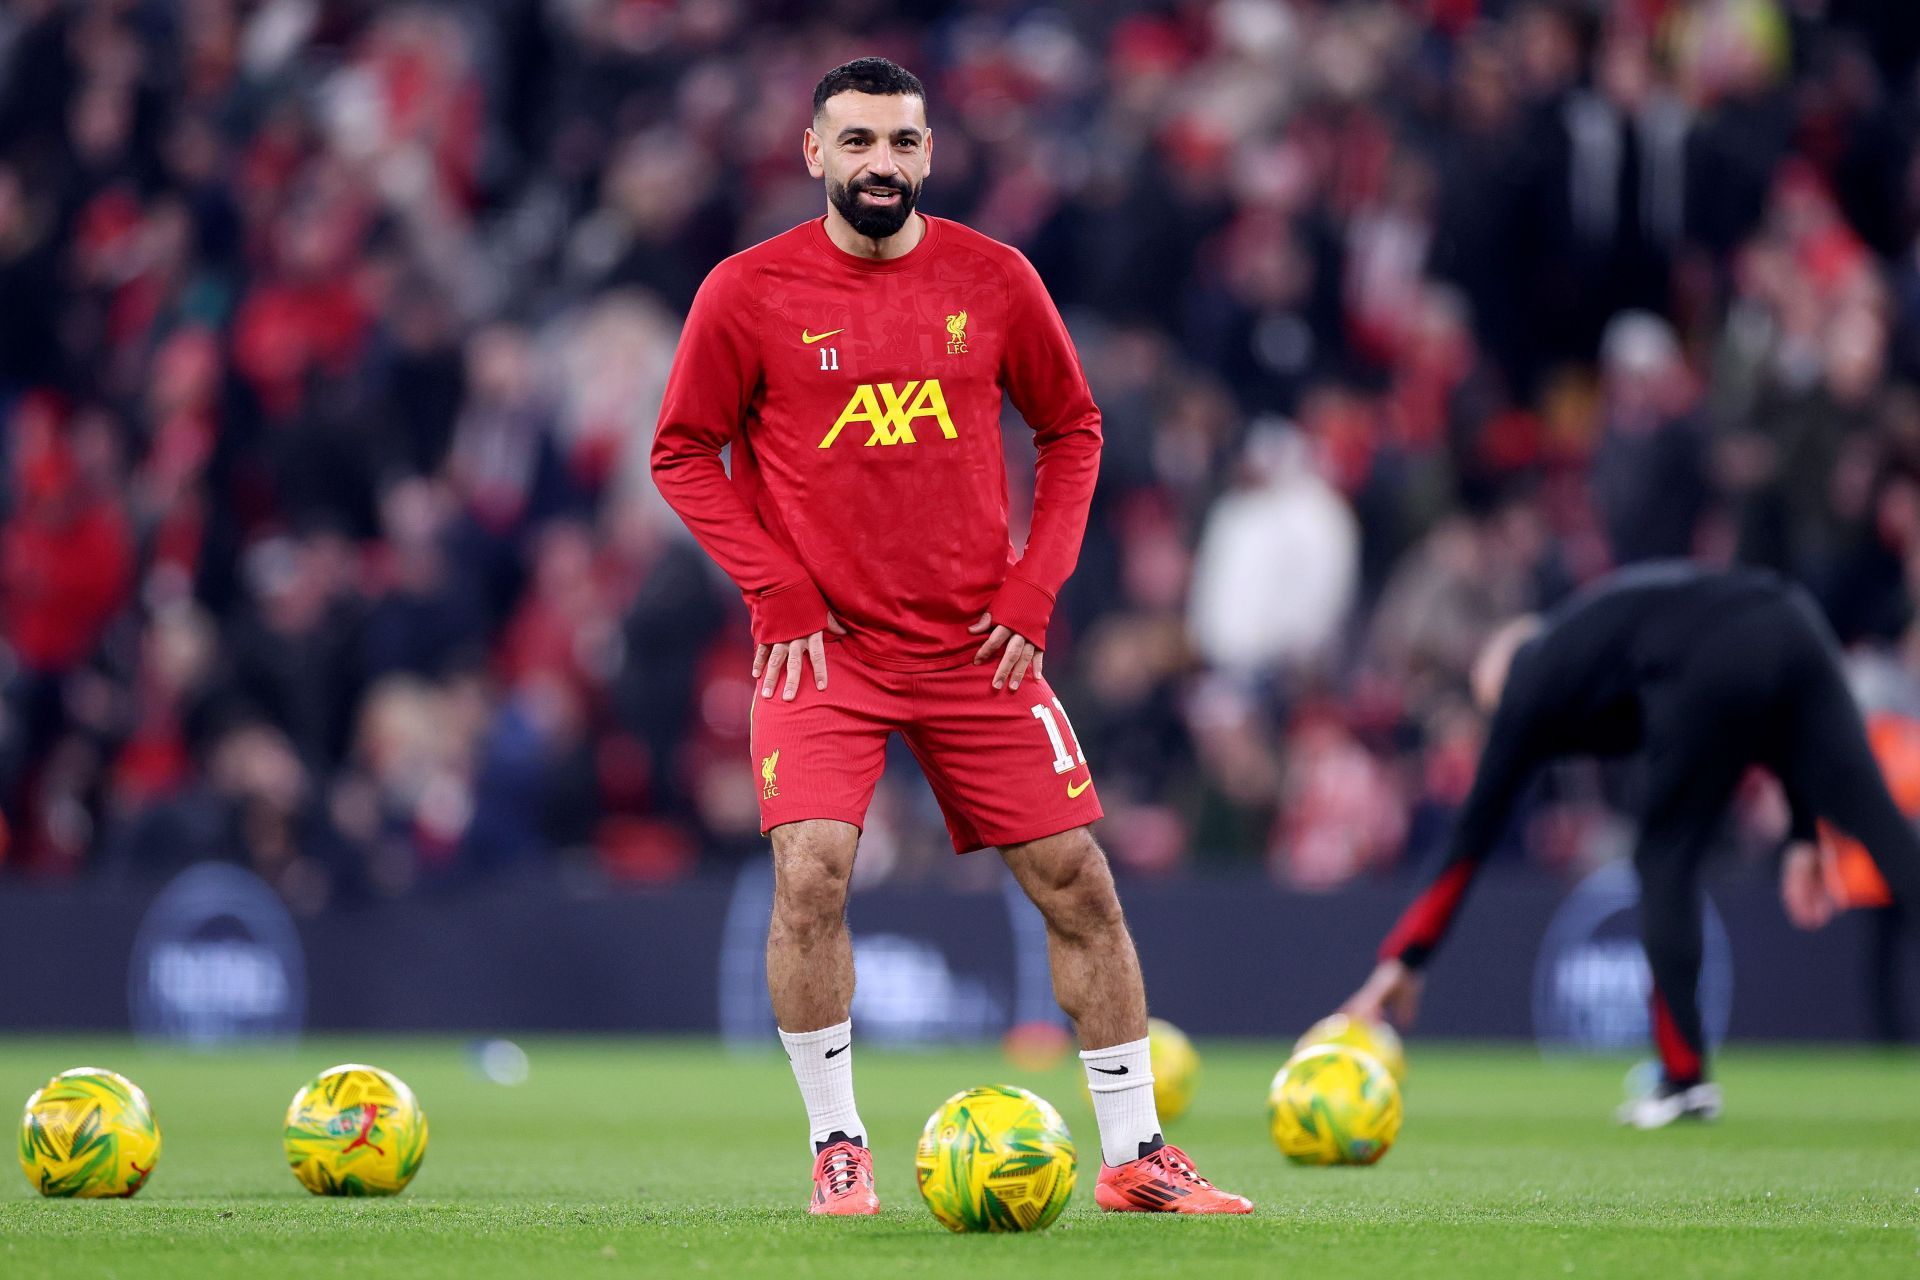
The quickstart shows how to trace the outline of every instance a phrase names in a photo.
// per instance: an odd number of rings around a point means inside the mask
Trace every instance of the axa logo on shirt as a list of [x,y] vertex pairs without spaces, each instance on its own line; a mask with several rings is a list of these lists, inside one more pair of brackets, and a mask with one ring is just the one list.
[[917,419],[932,419],[945,439],[957,439],[939,379],[910,380],[899,385],[889,382],[859,385],[831,428],[817,446],[824,449],[833,445],[845,427],[855,423],[868,423],[872,430],[864,443],[868,446],[918,443],[913,426]]

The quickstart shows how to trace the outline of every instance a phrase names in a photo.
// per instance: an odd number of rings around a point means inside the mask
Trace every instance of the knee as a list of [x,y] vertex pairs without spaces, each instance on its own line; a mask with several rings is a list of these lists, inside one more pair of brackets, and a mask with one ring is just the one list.
[[773,922],[776,929],[803,941],[838,928],[844,917],[848,886],[846,873],[835,858],[802,848],[777,860],[773,909]]
[[1052,930],[1057,934],[1075,938],[1124,927],[1124,918],[1106,856],[1084,829],[1069,837],[1070,842],[1055,855],[1042,861],[1030,883],[1031,897]]

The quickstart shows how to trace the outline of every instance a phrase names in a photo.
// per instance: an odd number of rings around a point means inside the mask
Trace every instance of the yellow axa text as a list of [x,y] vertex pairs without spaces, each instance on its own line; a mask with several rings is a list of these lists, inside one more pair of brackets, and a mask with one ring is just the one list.
[[865,423],[872,428],[864,443],[868,446],[918,443],[913,426],[918,419],[930,419],[937,424],[944,439],[955,439],[957,435],[938,379],[911,380],[899,385],[888,382],[859,385],[838,418],[819,444],[822,449],[831,447],[848,424]]

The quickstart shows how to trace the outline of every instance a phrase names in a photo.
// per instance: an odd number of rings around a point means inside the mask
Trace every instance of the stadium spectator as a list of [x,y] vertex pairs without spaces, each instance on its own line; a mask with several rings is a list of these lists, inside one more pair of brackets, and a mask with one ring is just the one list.
[[[244,808],[311,837],[318,877],[278,870],[276,881],[307,906],[475,875],[538,873],[573,853],[616,874],[667,878],[753,850],[753,778],[741,771],[743,619],[651,491],[641,455],[692,286],[722,257],[807,216],[817,196],[792,163],[812,79],[857,52],[894,54],[929,73],[941,171],[928,207],[1021,246],[1065,309],[1106,420],[1107,450],[1079,569],[1059,603],[1054,662],[1114,797],[1116,863],[1143,875],[1232,860],[1318,883],[1418,856],[1441,828],[1478,731],[1463,699],[1466,663],[1492,618],[1552,603],[1619,562],[1678,552],[1774,566],[1810,587],[1841,635],[1920,664],[1920,201],[1913,196],[1915,40],[1901,6],[1702,0],[1611,7],[1566,0],[1430,5],[1211,0],[1177,6],[886,6],[863,41],[764,0],[714,5],[201,2],[12,5],[0,17],[0,444],[8,481],[0,527],[0,635],[6,643],[0,786],[12,870],[163,869],[192,857],[204,815]],[[928,874],[926,798],[893,769],[880,802],[898,875]],[[270,786],[230,763],[239,749],[293,752],[301,786]],[[1357,793],[1388,815],[1361,844],[1322,838]],[[452,728],[428,765],[397,745],[439,716]],[[1267,464],[1266,418],[1295,423],[1294,462]]]
[[1196,552],[1189,618],[1196,646],[1204,661],[1229,673],[1256,675],[1295,671],[1314,672],[1328,662],[1351,608],[1357,587],[1359,534],[1354,517],[1341,498],[1314,470],[1298,432],[1287,428],[1255,427],[1243,457],[1241,482],[1212,506]]
[[1625,311],[1610,320],[1600,346],[1602,436],[1591,465],[1596,504],[1605,529],[1612,559],[1617,565],[1650,559],[1690,556],[1708,500],[1704,431],[1692,413],[1695,391],[1673,331],[1664,320],[1640,311]]

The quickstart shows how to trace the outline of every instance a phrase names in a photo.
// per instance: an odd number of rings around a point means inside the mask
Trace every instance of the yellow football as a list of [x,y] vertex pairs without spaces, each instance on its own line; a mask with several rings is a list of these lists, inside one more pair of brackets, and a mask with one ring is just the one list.
[[1076,1148],[1064,1121],[1049,1103],[1023,1088],[1002,1085],[976,1087],[951,1096],[928,1118],[916,1150],[917,1187],[935,1218],[954,1232],[1018,1232],[1044,1229],[1056,1219],[1070,1198],[1076,1179]]
[[1269,1090],[1269,1133],[1281,1151],[1296,1163],[1313,1165],[1370,1164],[1380,1159],[1393,1144],[1402,1123],[1401,1094],[1390,1073],[1373,1057],[1346,1045],[1320,1044],[1295,1055],[1276,1075]]
[[427,1119],[407,1084],[380,1068],[357,1064],[345,1064],[328,1069],[296,1092],[286,1115],[284,1141],[288,1161],[296,1177],[314,1194],[353,1196],[393,1195],[404,1189],[417,1172],[424,1158],[428,1137]]
[[22,1121],[19,1152],[21,1165],[28,1179],[44,1197],[131,1197],[145,1185],[157,1162],[161,1145],[161,1133],[145,1094],[127,1078],[103,1068],[79,1067],[60,1073],[28,1098]]

